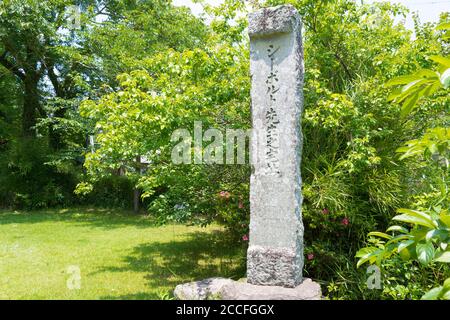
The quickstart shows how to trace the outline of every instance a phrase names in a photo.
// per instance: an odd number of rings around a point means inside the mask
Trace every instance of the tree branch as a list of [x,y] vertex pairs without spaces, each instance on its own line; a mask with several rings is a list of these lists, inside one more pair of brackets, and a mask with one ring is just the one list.
[[40,103],[37,104],[37,109],[42,118],[46,118],[47,116],[47,114]]
[[0,64],[1,64],[7,69],[22,80],[23,82],[25,79],[25,75],[19,68],[9,61],[7,59],[7,51],[5,51],[0,57]]
[[57,76],[54,71],[53,67],[55,66],[51,65],[47,67],[47,74],[52,84],[56,94],[59,97],[63,97],[64,93],[61,87],[58,79]]

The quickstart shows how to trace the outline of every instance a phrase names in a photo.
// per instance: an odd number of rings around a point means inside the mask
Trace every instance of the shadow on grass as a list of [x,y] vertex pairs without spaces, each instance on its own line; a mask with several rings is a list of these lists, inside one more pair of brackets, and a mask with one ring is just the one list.
[[[245,256],[246,248],[230,240],[225,231],[217,231],[210,233],[197,232],[189,234],[187,239],[164,243],[156,242],[135,247],[131,255],[124,257],[125,267],[106,267],[96,272],[143,272],[147,273],[145,277],[149,289],[149,293],[141,293],[119,296],[104,296],[99,299],[161,299],[175,288],[175,286],[181,283],[213,277],[224,277],[236,279],[242,278],[245,274]],[[155,292],[156,288],[171,288],[161,292]]]
[[78,223],[84,226],[89,226],[110,229],[128,226],[134,226],[139,228],[158,227],[152,218],[144,215],[136,215],[129,211],[113,209],[89,208],[78,208],[44,210],[34,211],[0,211],[0,225],[13,224],[22,224],[20,223],[30,224],[46,222],[63,222]]

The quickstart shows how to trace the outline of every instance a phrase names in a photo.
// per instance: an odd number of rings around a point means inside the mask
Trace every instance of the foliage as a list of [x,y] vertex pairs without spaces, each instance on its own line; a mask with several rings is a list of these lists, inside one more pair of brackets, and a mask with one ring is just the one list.
[[398,103],[402,103],[402,116],[409,114],[417,104],[418,101],[423,97],[431,96],[442,87],[446,89],[450,87],[450,59],[442,56],[431,56],[430,59],[440,64],[441,66],[441,72],[429,70],[430,69],[422,69],[414,74],[395,78],[386,83],[387,87],[402,85],[405,85],[403,87],[393,91],[389,97],[389,99]]
[[[392,220],[414,225],[410,230],[398,225],[391,226],[386,230],[395,234],[391,235],[381,232],[372,232],[368,234],[369,240],[373,245],[360,249],[356,255],[359,259],[357,267],[367,262],[380,265],[383,261],[388,260],[395,254],[399,254],[403,260],[416,260],[421,264],[427,266],[435,262],[440,263],[450,263],[450,224],[448,180],[449,156],[450,149],[448,128],[438,128],[428,129],[424,136],[420,139],[408,141],[404,147],[396,151],[404,154],[399,159],[404,159],[412,157],[422,157],[425,162],[436,161],[436,170],[442,177],[440,193],[430,197],[423,203],[416,203],[416,206],[428,205],[427,210],[398,209],[397,211],[403,214],[394,216]],[[432,96],[439,89],[448,89],[446,71],[441,74],[427,69],[424,69],[412,75],[394,78],[388,82],[386,86],[405,85],[403,88],[395,90],[388,99],[402,103],[402,115],[406,116],[415,108],[422,97]],[[450,299],[448,293],[448,279],[443,286],[431,289],[421,299]],[[432,56],[431,59],[441,65],[441,70],[449,70],[450,66],[448,58],[441,56]],[[444,273],[448,274],[448,269],[446,265]],[[376,239],[374,237],[382,238],[382,240]]]
[[49,150],[48,144],[44,141],[35,139],[23,138],[10,144],[8,150],[3,153],[0,159],[0,203],[5,206],[12,207],[34,209],[55,206],[72,203],[72,194],[71,190],[75,187],[76,181],[70,173],[64,172],[59,172],[53,167],[46,163]]
[[[217,7],[204,5],[210,19],[206,22],[164,0],[80,0],[81,28],[69,30],[65,23],[67,0],[4,0],[0,5],[0,197],[1,205],[34,207],[87,203],[103,206],[130,207],[134,188],[138,188],[148,212],[158,224],[181,222],[205,225],[216,221],[225,225],[244,246],[248,238],[250,165],[195,164],[177,165],[171,162],[172,134],[176,129],[187,129],[193,137],[194,121],[201,121],[203,131],[213,127],[225,134],[226,129],[250,129],[250,78],[246,12],[249,8],[243,0],[227,0]],[[269,0],[251,2],[252,8],[290,3],[302,14],[305,56],[302,175],[304,201],[302,211],[305,228],[306,275],[322,280],[329,298],[418,298],[431,286],[442,280],[446,269],[433,263],[426,266],[412,261],[405,262],[389,248],[385,253],[391,257],[378,263],[386,273],[383,290],[366,290],[364,271],[356,268],[352,260],[370,230],[385,230],[399,207],[436,218],[436,210],[446,211],[448,204],[448,127],[449,43],[448,14],[441,14],[441,25],[415,23],[415,36],[395,19],[408,13],[401,5],[380,2],[365,4],[348,0]],[[375,240],[374,248],[387,247],[386,240]],[[439,250],[438,239],[430,238],[436,255]],[[426,239],[417,239],[416,247],[425,248]],[[95,146],[88,145],[89,136],[95,137]],[[424,227],[409,228],[404,236]]]
[[[308,276],[340,284],[329,295],[333,298],[351,290],[357,298],[367,294],[361,287],[362,275],[349,262],[356,252],[366,233],[376,228],[386,228],[397,207],[410,205],[412,198],[424,191],[433,192],[417,177],[426,173],[434,178],[438,176],[436,169],[426,168],[413,161],[407,166],[401,166],[394,154],[402,143],[421,135],[424,126],[436,127],[443,118],[436,116],[445,112],[448,97],[440,96],[441,102],[429,112],[421,112],[399,122],[400,107],[386,100],[389,88],[382,85],[391,79],[419,68],[430,69],[433,62],[422,57],[442,55],[446,45],[432,32],[432,26],[417,26],[417,38],[411,42],[411,33],[400,24],[394,24],[394,16],[407,13],[403,7],[386,3],[361,6],[352,1],[290,1],[302,14],[305,31],[305,110],[303,122],[304,142],[302,171],[304,194],[303,213],[307,251],[313,258],[306,264]],[[241,1],[229,1],[207,11],[214,17],[207,31],[207,39],[200,48],[185,50],[169,50],[153,56],[138,64],[140,69],[120,75],[118,90],[83,103],[82,113],[97,125],[96,133],[99,149],[87,158],[88,180],[94,180],[122,166],[126,166],[128,176],[137,182],[148,204],[149,212],[163,222],[173,220],[206,223],[216,220],[224,223],[240,237],[247,235],[248,222],[248,180],[250,169],[244,166],[191,165],[177,166],[170,162],[170,133],[179,128],[192,129],[194,121],[202,121],[204,128],[248,128],[249,111],[248,38],[242,33],[246,26],[242,13],[245,9]],[[151,165],[142,176],[137,175],[134,158],[138,155],[144,155],[151,160]],[[339,279],[343,272],[356,277],[344,285]],[[263,5],[277,5],[282,1],[268,1]],[[418,180],[413,189],[407,181]]]
[[377,246],[367,247],[358,252],[357,257],[359,256],[358,267],[366,262],[381,264],[379,263],[396,253],[406,260],[417,259],[422,265],[427,265],[433,262],[441,262],[450,263],[450,251],[447,247],[450,240],[450,213],[445,209],[437,208],[428,213],[420,211],[407,209],[399,209],[398,212],[403,214],[392,217],[393,220],[411,224],[415,227],[409,230],[399,225],[395,225],[388,228],[386,232],[392,232],[395,234],[391,235],[381,232],[371,232],[367,235],[383,239],[378,241],[370,240]]
[[[217,217],[228,222],[229,226],[245,225],[246,215],[249,207],[239,208],[247,198],[247,177],[248,168],[234,168],[237,166],[203,165],[176,165],[171,162],[171,154],[172,148],[171,137],[173,130],[181,128],[192,128],[195,121],[202,121],[203,131],[212,126],[225,129],[228,123],[232,123],[234,128],[248,127],[249,111],[248,106],[249,86],[247,74],[247,51],[244,47],[218,43],[211,34],[211,45],[204,49],[196,49],[177,52],[171,49],[147,59],[143,63],[144,69],[119,76],[120,90],[103,96],[99,101],[85,101],[81,108],[81,114],[96,122],[98,148],[95,153],[86,155],[85,165],[94,182],[98,177],[125,166],[127,175],[143,189],[143,198],[149,201],[149,212],[159,217],[162,222],[171,220],[182,221],[194,220],[200,223],[208,223]],[[141,178],[137,172],[135,161],[137,155],[144,155],[152,163]],[[231,192],[232,198],[224,202],[219,195],[221,191]],[[230,208],[239,209],[234,213],[230,212]]]
[[[81,100],[87,97],[96,97],[115,89],[117,74],[136,68],[142,59],[169,48],[182,50],[200,45],[205,34],[205,27],[202,21],[196,18],[185,9],[173,7],[169,2],[158,0],[81,0],[77,1],[69,0],[5,0],[0,3],[0,61],[1,89],[8,82],[8,90],[1,90],[8,104],[1,102],[0,123],[0,134],[1,148],[7,152],[0,154],[1,161],[5,163],[11,161],[12,153],[27,150],[15,147],[21,143],[21,136],[36,140],[36,145],[45,145],[48,151],[40,157],[34,157],[33,167],[48,175],[48,187],[45,180],[35,181],[43,189],[58,189],[65,194],[64,201],[56,200],[52,202],[41,200],[40,205],[64,204],[69,205],[72,201],[67,195],[73,191],[73,184],[59,183],[59,174],[64,173],[70,181],[79,180],[82,173],[83,154],[86,150],[88,137],[94,130],[92,124],[81,118],[78,109]],[[30,206],[28,201],[21,202],[16,195],[20,194],[23,199],[40,196],[28,193],[31,189],[17,184],[2,196],[2,205]],[[79,26],[72,25],[73,11],[73,4],[79,8]],[[2,173],[13,180],[14,173],[5,166]],[[24,159],[30,155],[18,155],[18,159]],[[16,164],[27,167],[30,163]],[[50,171],[44,168],[53,167]]]

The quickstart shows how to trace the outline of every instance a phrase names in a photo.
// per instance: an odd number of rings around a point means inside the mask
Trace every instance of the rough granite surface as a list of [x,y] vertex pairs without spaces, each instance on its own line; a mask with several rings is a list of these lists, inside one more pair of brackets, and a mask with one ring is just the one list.
[[288,288],[277,286],[265,286],[253,285],[248,283],[236,282],[223,286],[220,292],[221,299],[226,300],[320,300],[322,295],[320,285],[307,278],[305,278],[302,283],[294,288]]
[[174,292],[175,297],[180,300],[210,300],[214,299],[227,300],[321,300],[321,290],[320,285],[314,282],[310,279],[305,278],[301,284],[294,288],[288,288],[277,286],[262,286],[249,284],[244,281],[234,281],[229,279],[217,278],[211,278],[205,280],[178,285]]
[[216,299],[220,298],[220,290],[226,285],[231,285],[234,281],[230,279],[222,278],[210,278],[204,280],[198,281],[177,285],[174,291],[174,296],[179,300],[207,300]]
[[294,7],[290,5],[261,9],[249,15],[250,55],[252,86],[251,90],[252,108],[252,129],[251,157],[252,171],[250,183],[250,240],[248,254],[247,275],[250,284],[295,287],[302,282],[303,254],[303,226],[301,214],[302,199],[301,188],[301,157],[302,145],[301,116],[303,108],[303,54],[301,32],[301,19]]

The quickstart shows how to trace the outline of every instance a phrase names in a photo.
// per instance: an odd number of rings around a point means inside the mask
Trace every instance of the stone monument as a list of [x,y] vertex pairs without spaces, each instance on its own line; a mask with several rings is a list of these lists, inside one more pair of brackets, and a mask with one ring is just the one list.
[[292,5],[284,5],[275,7],[262,9],[249,15],[250,58],[252,85],[251,93],[252,105],[252,124],[251,153],[252,171],[250,183],[250,241],[247,256],[247,282],[236,282],[228,279],[214,278],[178,286],[174,292],[177,297],[183,299],[206,299],[213,296],[225,299],[289,299],[308,300],[321,298],[320,285],[302,277],[303,261],[303,228],[301,212],[302,201],[301,186],[301,161],[302,143],[301,118],[303,107],[303,57],[300,15]]
[[249,19],[251,87],[252,111],[252,172],[250,184],[250,245],[248,251],[247,279],[249,283],[257,285],[267,285],[289,287],[295,287],[302,282],[303,255],[303,227],[301,213],[302,204],[300,166],[301,159],[302,135],[300,122],[303,106],[302,88],[303,84],[303,56],[300,18],[294,7],[288,5],[264,9],[250,14]]

